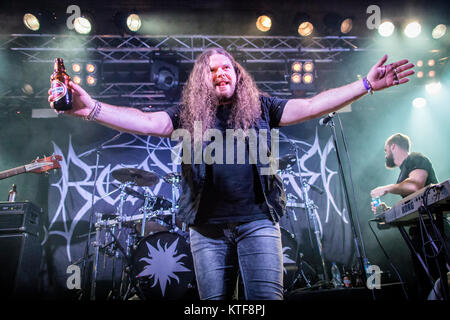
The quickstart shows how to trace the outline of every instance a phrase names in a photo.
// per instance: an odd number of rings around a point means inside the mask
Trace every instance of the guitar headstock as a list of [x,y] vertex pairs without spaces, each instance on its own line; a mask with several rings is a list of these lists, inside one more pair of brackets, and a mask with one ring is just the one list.
[[30,164],[26,165],[26,171],[30,171],[36,173],[43,173],[53,169],[57,169],[61,168],[59,161],[62,161],[62,156],[60,155],[51,155],[53,156],[44,157],[40,159],[33,160]]

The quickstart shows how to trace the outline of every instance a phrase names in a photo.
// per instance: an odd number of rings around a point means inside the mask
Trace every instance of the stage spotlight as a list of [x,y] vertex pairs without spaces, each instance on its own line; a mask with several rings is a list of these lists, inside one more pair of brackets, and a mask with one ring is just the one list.
[[416,63],[417,67],[423,67],[423,61],[422,60],[418,60],[417,65]]
[[408,23],[404,30],[405,35],[410,38],[414,38],[418,36],[421,32],[421,25],[417,21],[413,21],[415,22]]
[[303,37],[306,37],[312,34],[314,27],[312,23],[308,21],[307,21],[299,24],[298,29],[298,34]]
[[418,71],[416,75],[417,75],[417,78],[423,78],[423,74],[424,75],[422,71]]
[[142,25],[142,21],[138,13],[134,10],[130,10],[128,11],[122,11],[116,12],[113,18],[115,24],[120,32],[123,33],[131,34],[132,35],[137,33],[140,29]]
[[312,34],[314,30],[314,26],[308,14],[302,12],[296,14],[294,20],[294,24],[297,29],[298,34],[303,37],[306,37]]
[[74,21],[74,30],[80,34],[86,34],[90,33],[92,29],[92,25],[88,18],[87,17],[79,16],[81,17],[77,17]]
[[353,21],[351,17],[344,17],[336,13],[327,13],[323,18],[323,23],[325,26],[327,30],[327,32],[331,34],[331,35],[335,35],[340,32],[341,33],[345,34],[351,31],[352,27],[352,23]]
[[134,13],[130,13],[132,14],[129,14],[126,21],[128,29],[132,32],[136,32],[140,29],[142,22],[141,24],[141,20],[138,14]]
[[314,80],[313,75],[310,73],[305,73],[302,78],[304,84],[311,84]]
[[23,22],[25,26],[29,29],[33,31],[35,31],[39,30],[40,26],[40,24],[39,20],[36,15],[35,15],[31,13],[26,13],[23,17]]
[[269,15],[262,15],[257,18],[256,25],[257,29],[263,32],[266,32],[270,30],[272,25],[272,20]]
[[72,66],[72,71],[75,73],[80,73],[81,69],[81,65],[78,63],[73,63]]
[[438,39],[444,36],[446,32],[446,25],[442,24],[439,24],[434,28],[432,32],[432,36],[434,39]]
[[93,86],[96,85],[97,81],[97,79],[93,76],[89,75],[91,76],[87,76],[86,81],[89,86]]
[[428,73],[428,77],[432,78],[435,77],[435,71],[434,70],[430,70]]
[[301,71],[302,69],[302,62],[296,61],[292,64],[291,69],[293,72],[297,72],[297,73]]
[[76,84],[80,85],[82,81],[81,77],[77,75],[76,75],[72,77],[72,81]]
[[94,73],[96,71],[96,67],[95,64],[89,63],[86,66],[86,71],[89,73]]
[[296,84],[302,83],[301,82],[301,78],[302,78],[300,74],[296,73],[293,73],[291,76],[291,83]]
[[303,70],[306,72],[311,73],[313,71],[314,67],[314,63],[309,61],[303,64]]
[[389,21],[384,21],[386,22],[381,23],[379,27],[378,28],[378,33],[382,36],[384,37],[388,37],[392,35],[394,31],[395,27],[393,23]]
[[150,80],[155,83],[156,88],[165,91],[170,91],[175,89],[178,87],[179,79],[179,67],[170,63],[160,60],[156,59],[152,62],[151,67]]
[[21,89],[23,93],[27,96],[32,96],[34,94],[34,90],[31,84],[27,83],[25,83],[22,87]]
[[427,65],[431,67],[435,65],[435,60],[433,59],[429,59],[427,64],[429,64]]
[[435,95],[440,93],[442,86],[440,82],[432,82],[434,83],[430,83],[425,86],[426,91],[431,95]]
[[313,92],[316,90],[314,82],[314,77],[315,67],[313,61],[294,61],[291,65],[291,70],[289,75],[287,75],[289,82],[289,86],[290,90],[296,91]]
[[353,20],[350,18],[345,18],[341,23],[340,29],[341,33],[345,34],[349,33],[352,29],[353,24]]
[[419,98],[415,98],[412,103],[415,108],[424,108],[427,104],[427,103],[426,99],[425,99],[421,97],[417,97]]

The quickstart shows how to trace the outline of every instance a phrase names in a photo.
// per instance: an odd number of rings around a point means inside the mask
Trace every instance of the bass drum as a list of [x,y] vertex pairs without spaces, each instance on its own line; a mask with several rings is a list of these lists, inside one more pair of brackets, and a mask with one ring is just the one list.
[[280,227],[282,243],[283,263],[283,280],[284,290],[286,291],[291,289],[295,283],[298,273],[298,245],[294,235],[285,229]]
[[132,275],[139,297],[146,300],[162,300],[195,299],[197,292],[195,285],[195,276],[192,257],[189,243],[179,234],[165,231],[150,235],[140,240],[132,256]]

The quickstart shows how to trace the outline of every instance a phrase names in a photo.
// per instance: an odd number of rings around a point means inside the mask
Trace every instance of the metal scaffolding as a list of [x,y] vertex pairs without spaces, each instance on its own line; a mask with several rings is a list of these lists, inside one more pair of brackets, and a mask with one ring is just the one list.
[[[311,60],[320,65],[338,63],[346,53],[370,50],[370,42],[365,38],[350,36],[334,36],[305,38],[290,36],[241,36],[197,35],[143,36],[92,35],[88,36],[43,34],[12,34],[0,37],[0,50],[6,50],[28,63],[40,63],[51,64],[56,56],[61,56],[67,59],[94,60],[104,64],[148,64],[157,56],[161,57],[170,55],[182,69],[189,71],[196,57],[207,48],[221,47],[229,51],[254,77],[260,89],[272,95],[291,96],[286,71],[288,64],[295,60]],[[163,91],[156,88],[149,78],[146,82],[101,82],[93,95],[96,99],[119,101],[131,106],[145,106],[150,104],[163,106],[177,103]],[[10,91],[0,92],[0,101],[17,100],[25,101],[47,98],[47,90],[40,89],[31,98],[20,93]],[[269,78],[257,76],[269,68],[273,73]]]

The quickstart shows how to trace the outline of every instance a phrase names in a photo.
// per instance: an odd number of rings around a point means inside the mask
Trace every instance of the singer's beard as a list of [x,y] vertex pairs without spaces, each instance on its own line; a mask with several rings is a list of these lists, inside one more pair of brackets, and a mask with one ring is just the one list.
[[396,167],[393,156],[392,152],[391,154],[389,154],[386,158],[385,164],[387,168],[392,168]]

